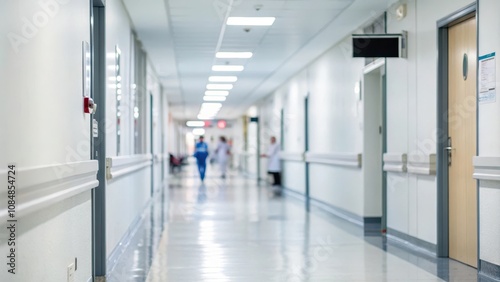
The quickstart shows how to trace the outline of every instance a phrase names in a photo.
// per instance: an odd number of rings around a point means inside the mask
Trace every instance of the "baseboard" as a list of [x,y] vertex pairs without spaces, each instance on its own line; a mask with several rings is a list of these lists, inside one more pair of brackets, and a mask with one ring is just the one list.
[[436,257],[437,251],[437,245],[420,239],[412,236],[390,228],[387,228],[386,236],[389,243],[392,243],[414,251],[434,257]]
[[245,178],[256,179],[257,181],[257,174],[250,173],[246,172],[244,172],[242,173]]
[[[381,217],[363,217],[337,207],[335,207],[329,204],[313,198],[310,198],[310,204],[314,206],[335,216],[355,224],[361,227],[366,231],[370,231],[381,230]],[[284,187],[283,190],[285,194],[302,201],[306,201],[306,197],[303,193]]]
[[306,198],[304,194],[288,188],[283,187],[283,191],[286,196],[289,196],[296,199],[296,200],[305,201],[306,201]]
[[478,269],[480,277],[489,280],[492,282],[495,281],[500,281],[500,265],[496,265],[485,261],[484,260],[480,260]]
[[107,276],[112,273],[119,260],[129,245],[131,241],[135,236],[144,219],[147,217],[146,213],[148,213],[149,209],[153,202],[151,198],[145,205],[142,211],[132,222],[126,232],[110,254],[107,260]]
[[310,203],[314,206],[323,210],[331,214],[364,228],[365,231],[381,230],[381,217],[363,217],[355,214],[351,212],[345,210],[341,208],[335,207],[329,204],[319,200],[311,198]]

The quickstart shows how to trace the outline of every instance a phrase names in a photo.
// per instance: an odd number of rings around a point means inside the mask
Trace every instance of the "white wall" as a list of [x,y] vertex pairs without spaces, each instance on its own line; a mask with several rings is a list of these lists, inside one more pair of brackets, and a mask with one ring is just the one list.
[[[395,6],[388,10],[388,33],[398,33],[404,30],[408,31],[408,59],[387,59],[387,152],[424,156],[436,153],[437,28],[435,22],[472,3],[468,0],[452,1],[400,1],[407,4],[407,15],[401,22],[395,19]],[[306,85],[310,96],[310,151],[320,153],[346,152],[360,154],[363,150],[363,122],[362,117],[363,105],[358,103],[353,92],[355,83],[361,78],[364,60],[350,58],[350,39],[346,38],[288,81],[259,104],[261,117],[269,118],[270,113],[278,113],[273,99],[284,99],[285,112],[299,109],[294,90],[297,85]],[[437,244],[437,185],[435,176],[388,173],[387,218],[388,227],[433,244]],[[363,186],[363,177],[360,170],[316,164],[312,164],[310,179],[311,196],[360,216],[369,216],[373,207],[363,206],[361,199],[366,196]],[[484,240],[482,257],[495,264],[499,261],[498,242],[499,227],[492,215],[498,213],[498,188],[482,187],[481,192],[482,240]],[[490,117],[498,115],[497,103],[480,106],[480,155],[496,155],[500,149],[495,145],[500,134],[495,128],[496,121]],[[494,52],[499,42],[492,36],[496,31],[496,25],[483,24],[480,46],[482,54]],[[496,2],[482,0],[483,22],[495,22]],[[302,136],[298,126],[284,135],[298,148],[300,142],[293,142],[293,138]],[[272,129],[278,132],[280,126],[276,125]],[[284,167],[294,172],[295,168]],[[285,183],[290,180],[285,176]]]
[[[480,259],[496,265],[500,266],[500,222],[499,218],[500,212],[500,185],[498,182],[486,183],[481,182],[479,199],[480,203],[479,213],[480,219],[479,225],[480,231]],[[498,146],[498,140],[500,140],[500,105],[498,96],[495,103],[479,104],[478,132],[479,136],[479,156],[492,156],[496,157],[500,156],[500,146]],[[493,52],[496,52],[497,58],[500,50],[500,38],[496,35],[500,30],[499,26],[500,20],[497,13],[500,8],[500,2],[492,0],[481,0],[479,3],[479,56]],[[496,60],[497,80],[497,86],[500,79],[498,72],[500,68],[498,57]]]
[[232,151],[233,155],[233,167],[241,171],[244,169],[244,163],[245,159],[242,153],[244,153],[245,140],[243,135],[244,129],[244,121],[245,117],[241,117],[234,120],[232,131],[233,141]]
[[[162,128],[161,114],[163,110],[168,118],[168,110],[162,107],[169,104],[163,95],[160,83],[155,71],[148,62],[146,70],[146,78],[145,85],[137,85],[137,93],[143,94],[142,101],[147,107],[139,113],[146,121],[141,125],[147,128],[142,132],[146,134],[145,139],[144,155],[153,153],[153,168],[146,167],[115,179],[108,180],[106,190],[106,222],[107,226],[106,243],[108,258],[116,248],[124,247],[121,243],[141,215],[151,199],[151,180],[156,192],[160,192],[162,181],[161,176]],[[115,46],[118,45],[121,50],[122,95],[121,106],[122,117],[121,122],[121,143],[119,157],[132,157],[135,153],[134,149],[133,122],[134,104],[131,98],[134,55],[131,45],[133,40],[131,33],[133,28],[127,12],[121,0],[107,0],[106,5],[106,41],[107,65],[114,65]],[[107,125],[107,157],[117,157],[116,128],[116,97],[114,85],[115,71],[108,67],[107,76],[108,85],[107,90]],[[153,117],[153,148],[150,144],[151,138],[150,130],[151,125],[151,113]],[[154,169],[154,180],[151,179],[151,169]],[[153,108],[150,107],[151,97],[153,97]]]
[[[267,151],[270,144],[270,138],[274,136],[279,144],[282,145],[281,126],[281,111],[283,108],[283,102],[284,92],[278,93],[265,99],[259,104],[258,112],[259,122],[260,138],[257,143],[260,147],[260,154],[267,154]],[[260,166],[260,177],[264,180],[270,182],[271,180],[267,173],[268,171],[268,158],[260,158],[259,162]]]
[[[349,37],[331,49],[309,67],[310,87],[310,151],[317,153],[362,153],[363,148],[362,137],[362,110],[359,106],[358,97],[354,92],[354,87],[361,77],[364,60],[351,58],[351,45]],[[361,169],[340,167],[317,164],[310,164],[310,194],[313,198],[321,200],[336,207],[360,216],[364,216],[363,189],[363,175]]]
[[106,74],[107,80],[106,96],[107,94],[106,105],[107,128],[106,135],[106,152],[108,157],[117,156],[117,111],[116,107],[117,103],[116,98],[116,74],[113,67],[115,64],[115,49],[116,45],[121,51],[121,62],[120,71],[122,82],[122,98],[120,102],[122,115],[121,120],[120,155],[129,155],[133,153],[132,138],[131,133],[133,112],[131,112],[131,79],[130,74],[132,53],[131,52],[131,33],[132,27],[126,10],[121,0],[111,0],[106,2]]
[[[8,163],[17,163],[18,169],[22,169],[89,160],[90,152],[89,116],[83,113],[82,82],[82,41],[90,41],[90,1],[31,1],[0,1],[1,24],[0,31],[4,38],[0,42],[0,82],[2,86],[0,97],[0,131],[2,135],[0,143],[0,170],[5,170]],[[19,218],[17,233],[17,254],[18,270],[15,276],[7,273],[5,262],[0,273],[0,281],[66,281],[67,267],[77,256],[79,263],[75,281],[86,281],[91,275],[91,217],[90,190],[54,204],[47,208]],[[4,227],[0,232],[0,254],[7,254],[6,231]],[[6,208],[2,197],[0,209]]]
[[130,175],[121,177],[115,180],[108,181],[107,185],[106,200],[106,238],[107,256],[110,256],[115,248],[120,247],[119,244],[132,226],[145,209],[147,203],[150,199],[151,191],[150,192],[151,185],[150,178],[152,169],[148,168],[135,172]]
[[182,136],[179,127],[178,121],[174,120],[170,113],[169,112],[168,129],[169,127],[168,134],[168,140],[169,140],[168,144],[169,152],[176,156],[180,154],[181,152],[181,144],[184,143],[185,138]]
[[[436,145],[437,57],[437,31],[436,24],[438,20],[470,4],[471,0],[443,1],[420,0],[418,1],[400,1],[407,4],[407,17],[400,21],[395,20],[394,8],[388,10],[388,33],[397,33],[407,29],[409,35],[408,44],[408,59],[387,59],[387,151],[392,152],[423,155],[436,154]],[[388,173],[388,210],[387,221],[388,227],[431,243],[437,244],[437,185],[435,176],[404,175],[393,173]]]
[[[309,138],[310,142],[310,152],[319,153],[361,153],[363,148],[362,133],[363,120],[358,99],[354,92],[354,87],[361,77],[364,60],[351,58],[350,51],[350,38],[346,38],[323,55],[309,67],[310,87],[310,108],[313,109],[310,114]],[[313,198],[321,200],[336,207],[360,216],[364,216],[363,189],[363,174],[361,169],[340,167],[317,164],[310,164],[310,193]]]
[[[309,93],[309,135],[310,152],[319,153],[361,153],[363,149],[362,128],[363,119],[361,114],[362,108],[354,91],[355,83],[360,80],[365,60],[351,58],[350,45],[350,37],[346,37],[343,41],[333,47],[278,89],[272,95],[261,102],[261,119],[278,121],[263,128],[274,133],[279,137],[280,131],[279,113],[284,106],[284,131],[285,151],[292,152],[304,152],[304,96]],[[319,164],[310,164],[310,194],[312,198],[317,199],[361,217],[365,215],[365,209],[363,199],[364,192],[362,170],[357,168],[350,168]],[[284,182],[286,187],[301,192],[305,192],[305,172],[303,163],[285,163]]]
[[[124,6],[120,0],[112,0],[106,2],[106,65],[111,66],[115,64],[115,49],[116,45],[121,51],[121,62],[120,67],[122,79],[122,92],[121,109],[122,113],[120,139],[120,156],[130,155],[132,149],[128,140],[131,132],[130,113],[129,109],[132,105],[130,101],[130,87],[131,49],[131,28],[130,20]],[[145,191],[138,193],[135,186],[137,181],[134,177],[124,177],[119,180],[108,181],[106,189],[106,224],[107,230],[106,239],[107,257],[111,254],[127,231],[134,220],[143,209],[148,197],[150,185],[146,185],[146,180],[139,181]],[[117,147],[116,92],[115,83],[116,75],[113,67],[108,67],[106,72],[107,82],[107,114],[106,149],[107,157],[118,156]],[[149,174],[142,172],[135,175],[143,174],[146,178]],[[129,184],[128,178],[132,180]]]
[[[261,127],[260,139],[261,153],[266,153],[270,142],[270,137],[275,136],[283,147],[282,151],[285,153],[298,154],[303,154],[305,150],[305,98],[308,93],[307,76],[307,72],[303,72],[290,82],[278,88],[274,95],[267,98],[260,103],[259,116]],[[305,193],[305,164],[301,162],[283,160],[282,165],[282,169],[283,173],[282,178],[283,186],[287,188],[301,193]],[[265,158],[261,158],[261,178],[266,178],[268,160]],[[283,140],[280,140],[281,136],[281,110],[284,109],[283,124]]]
[[[308,94],[308,88],[307,73],[303,72],[298,75],[295,81],[291,83],[284,89],[278,90],[283,92],[283,103],[284,113],[283,128],[284,140],[283,149],[284,153],[301,154],[305,153],[305,132],[306,128],[305,119],[305,100]],[[282,163],[284,174],[282,177],[283,185],[292,190],[305,194],[306,179],[305,170],[305,163],[293,161],[283,161]]]
[[167,93],[163,88],[162,92],[161,107],[161,111],[160,115],[161,123],[162,145],[161,143],[162,148],[161,148],[163,160],[163,177],[162,181],[164,182],[168,180],[169,170],[169,158],[170,138],[170,113],[169,106],[167,98]]
[[[90,13],[91,1],[28,0],[0,3],[0,11],[3,20],[0,29],[7,40],[0,41],[0,68],[2,88],[0,118],[0,131],[6,134],[0,140],[0,172],[4,172],[7,163],[17,163],[18,168],[23,170],[86,161],[90,160],[90,116],[83,113],[82,78],[82,41],[90,42]],[[7,275],[6,271],[0,272],[0,281],[66,281],[67,266],[78,259],[78,269],[75,274],[75,281],[87,281],[91,276],[91,210],[91,193],[88,191],[50,205],[50,207],[22,217],[16,233],[18,249],[18,271],[16,276]],[[116,156],[116,107],[114,81],[115,45],[121,49],[122,104],[121,155],[133,154],[131,87],[131,23],[120,0],[108,0],[106,9],[107,97],[107,105],[99,105],[107,108],[107,147],[108,157]],[[107,255],[115,248],[132,223],[142,212],[150,197],[150,169],[146,168],[131,176],[109,181],[107,189]],[[154,149],[155,154],[161,152],[161,131],[163,123],[160,113],[168,112],[166,99],[161,99],[161,87],[154,71],[150,69],[150,91],[156,96],[153,114],[156,123]],[[4,229],[0,233],[0,252],[7,254],[6,233]],[[3,199],[0,208],[5,208]]]
[[[162,174],[161,167],[160,159],[162,152],[162,138],[161,134],[162,130],[162,125],[163,121],[161,120],[162,104],[162,89],[156,73],[152,65],[148,60],[147,73],[147,79],[148,97],[151,93],[153,100],[153,108],[148,110],[152,112],[152,121],[153,139],[152,146],[154,169],[153,176],[154,174],[153,185],[155,191],[159,191],[161,187],[162,182],[161,175]],[[150,140],[151,136],[147,139]],[[147,151],[150,152],[151,148]]]

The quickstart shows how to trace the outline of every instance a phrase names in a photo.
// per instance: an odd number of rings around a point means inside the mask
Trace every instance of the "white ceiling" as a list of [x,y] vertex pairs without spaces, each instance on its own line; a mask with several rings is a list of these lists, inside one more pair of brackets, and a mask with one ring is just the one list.
[[[245,110],[258,100],[269,94],[305,66],[355,29],[375,18],[396,0],[140,0],[123,0],[133,22],[134,26],[150,57],[166,90],[174,118],[179,119],[196,119],[209,76],[214,75],[237,75],[238,79],[217,118],[235,118],[242,115]],[[272,27],[251,27],[247,33],[242,26],[224,26],[226,16],[272,16],[277,18]],[[250,59],[215,59],[215,51],[251,51],[255,55]],[[244,64],[245,71],[237,73],[218,73],[211,71],[212,64]]]

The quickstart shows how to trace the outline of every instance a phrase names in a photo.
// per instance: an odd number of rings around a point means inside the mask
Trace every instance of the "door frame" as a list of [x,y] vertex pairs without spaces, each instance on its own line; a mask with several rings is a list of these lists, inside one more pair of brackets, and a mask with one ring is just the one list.
[[[309,131],[309,105],[310,93],[308,92],[304,99],[304,136],[305,134],[304,143],[304,153],[308,152],[310,148]],[[310,163],[304,160],[305,168],[305,207],[307,212],[311,211],[310,210]]]
[[153,92],[150,90],[148,91],[149,95],[149,146],[150,148],[149,153],[150,153],[152,157],[152,161],[150,169],[151,169],[150,177],[151,177],[150,186],[151,184],[150,191],[150,195],[152,199],[155,195],[156,188],[155,185],[155,170],[156,166],[155,162],[154,139],[155,135],[154,130],[154,117],[153,113],[154,109],[154,96]]
[[[438,47],[437,110],[436,162],[437,174],[437,244],[436,255],[439,257],[449,257],[449,186],[448,179],[449,175],[448,164],[448,155],[446,150],[448,138],[448,123],[447,119],[448,107],[448,50],[449,46],[448,41],[448,28],[476,16],[476,37],[476,49],[479,53],[479,13],[478,2],[475,2],[437,21]],[[477,256],[479,265],[479,237],[479,210],[477,214],[478,250]],[[478,107],[478,103],[476,103],[476,117],[479,113]],[[477,209],[479,209],[479,194],[477,200]],[[478,146],[479,142],[476,142],[476,154],[478,151]],[[479,67],[477,67],[475,74],[477,78]],[[476,98],[477,96],[477,84],[478,82],[476,78]],[[476,118],[476,128],[478,128],[478,119]],[[476,141],[478,141],[478,135],[476,131]]]
[[387,58],[379,58],[363,67],[363,79],[359,81],[360,93],[360,101],[363,101],[363,112],[366,106],[363,88],[364,86],[364,77],[375,71],[379,71],[380,73],[381,93],[380,98],[381,124],[381,154],[382,168],[380,172],[382,175],[381,180],[381,206],[382,210],[380,226],[381,231],[385,233],[387,228],[387,173],[383,169],[383,156],[387,151],[387,86]]
[[[285,109],[283,106],[280,110],[280,132],[279,141],[280,151],[285,151]],[[286,171],[282,168],[284,168],[284,162],[281,158],[280,160],[280,164],[281,172],[280,176],[282,181],[282,186],[283,184],[283,179],[285,179]]]
[[98,124],[98,137],[94,140],[91,128],[92,155],[91,158],[98,161],[99,170],[97,174],[98,186],[91,191],[92,219],[92,276],[95,281],[107,275],[106,234],[106,134],[105,130],[106,126],[106,56],[105,33],[106,29],[105,24],[105,0],[94,0],[90,3],[91,15],[91,25],[90,29],[91,37],[91,54],[92,62],[91,70],[92,74],[91,85],[91,94],[95,102],[98,106],[96,112],[91,119],[91,127],[94,119],[96,119]]
[[256,170],[257,174],[257,183],[260,183],[261,180],[265,180],[266,178],[261,175],[261,157],[260,159],[261,151],[261,128],[260,119],[259,117],[261,116],[260,109],[258,114],[257,112],[257,120],[256,124],[257,128],[257,132],[256,153],[256,158],[257,166]]

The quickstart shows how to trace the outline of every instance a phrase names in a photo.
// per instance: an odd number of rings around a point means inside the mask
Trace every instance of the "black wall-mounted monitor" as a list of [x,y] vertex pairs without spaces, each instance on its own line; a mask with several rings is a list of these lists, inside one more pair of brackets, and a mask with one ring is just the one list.
[[361,35],[353,35],[352,40],[353,53],[353,57],[358,58],[366,58],[389,57],[402,57],[402,35],[391,35],[385,34],[379,35],[371,34],[373,35],[363,34]]

